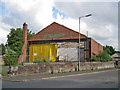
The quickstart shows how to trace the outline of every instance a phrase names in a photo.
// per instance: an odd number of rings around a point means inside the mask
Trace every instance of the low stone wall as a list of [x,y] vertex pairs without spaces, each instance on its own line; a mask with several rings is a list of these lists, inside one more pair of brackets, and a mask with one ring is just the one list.
[[[10,69],[10,73],[13,75],[24,75],[39,74],[45,74],[54,73],[69,72],[75,71],[76,67],[78,70],[78,62],[58,62],[54,63],[38,63],[30,64],[26,64],[23,66],[11,66]],[[83,70],[92,70],[101,69],[110,68],[114,68],[114,62],[81,62],[80,65],[81,65],[80,68],[81,72]]]

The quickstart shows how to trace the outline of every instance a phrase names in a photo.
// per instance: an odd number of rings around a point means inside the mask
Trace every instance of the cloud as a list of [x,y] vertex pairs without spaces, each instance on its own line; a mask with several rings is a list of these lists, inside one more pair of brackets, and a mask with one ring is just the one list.
[[0,43],[6,43],[7,39],[7,34],[9,34],[9,33],[8,29],[9,31],[11,27],[12,28],[10,25],[0,22],[0,33],[1,31],[0,39]]
[[53,15],[52,8],[54,5],[53,1],[51,1],[47,0],[47,2],[43,0],[24,0],[26,1],[20,0],[13,0],[9,1],[9,0],[5,2],[3,2],[6,8],[9,13],[9,15],[4,17],[3,15],[3,19],[2,21],[12,26],[17,27],[22,27],[20,26],[24,23],[22,22],[27,22],[29,26],[29,28],[35,32],[39,30],[39,29],[44,27],[52,22],[53,18],[52,13]]
[[[91,13],[92,13],[92,17],[86,18],[82,18],[81,21],[81,33],[86,34],[87,30],[88,32],[90,37],[91,37],[102,44],[103,45],[112,45],[117,49],[118,47],[116,43],[117,43],[118,39],[118,26],[117,19],[118,21],[117,3],[113,2],[100,2],[102,3],[94,2],[54,2],[54,0],[50,1],[52,0],[6,0],[2,2],[4,7],[4,13],[2,17],[2,22],[3,24],[11,26],[15,28],[20,27],[22,27],[23,22],[27,22],[28,24],[28,29],[29,29],[36,33],[42,29],[47,26],[51,23],[55,21],[74,30],[79,31],[79,19],[78,21],[79,16],[85,15]],[[9,32],[9,28],[5,29],[2,26],[2,32],[6,31]]]
[[[66,15],[70,17],[68,19],[72,18],[75,21],[77,21],[80,16],[86,15],[87,14],[92,13],[92,17],[84,18],[81,19],[81,33],[82,31],[85,35],[86,33],[84,32],[88,31],[89,32],[89,36],[93,38],[99,42],[103,45],[111,45],[117,49],[118,49],[118,33],[117,35],[118,31],[118,3],[116,2],[55,2],[55,7],[60,11],[65,12]],[[83,25],[85,25],[85,28],[82,29]],[[112,41],[116,43],[111,43]],[[75,26],[73,27],[77,27],[79,26]],[[108,41],[112,40],[111,41],[111,42]],[[75,22],[77,23],[79,22]],[[79,24],[75,24],[77,25]]]
[[[28,29],[29,29],[36,33],[48,25],[53,22],[54,18],[53,17],[53,12],[52,10],[54,5],[54,1],[46,0],[48,1],[42,0],[6,0],[2,2],[2,7],[4,7],[4,9],[2,9],[4,13],[3,15],[2,13],[2,22],[0,23],[5,23],[3,24],[11,26],[15,28],[21,27],[22,29],[22,24],[25,22],[29,23],[28,24]],[[8,32],[9,32],[10,29],[9,28],[5,29],[2,26],[1,28],[1,32],[5,34],[4,31],[4,30]],[[7,32],[5,36],[7,36],[8,33]],[[6,39],[4,36],[5,40],[6,42]]]

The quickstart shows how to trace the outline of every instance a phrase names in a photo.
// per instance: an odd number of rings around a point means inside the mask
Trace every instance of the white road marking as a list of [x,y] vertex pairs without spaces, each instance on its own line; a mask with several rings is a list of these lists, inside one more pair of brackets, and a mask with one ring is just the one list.
[[[35,80],[41,80],[54,79],[68,77],[78,76],[87,75],[94,74],[106,72],[115,71],[115,69],[113,70],[108,70],[95,72],[85,73],[78,74],[70,75],[59,76],[47,77],[43,78],[31,79],[18,80],[10,80],[16,82],[21,82],[21,81],[25,82]],[[118,71],[117,68],[116,71]]]
[[100,73],[107,72],[114,71],[116,70],[109,70],[105,71],[101,71],[95,72],[86,73],[78,74],[70,75],[60,76],[50,77],[44,78],[40,78],[44,80],[45,79],[53,79],[60,78],[69,77],[76,76],[87,75]]

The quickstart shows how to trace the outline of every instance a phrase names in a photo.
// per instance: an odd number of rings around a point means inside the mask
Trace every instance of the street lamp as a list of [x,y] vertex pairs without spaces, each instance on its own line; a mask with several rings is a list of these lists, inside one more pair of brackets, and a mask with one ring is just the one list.
[[92,16],[92,14],[90,14],[83,16],[79,17],[79,52],[78,50],[79,54],[79,60],[78,67],[78,71],[80,71],[80,22],[81,18],[86,17]]

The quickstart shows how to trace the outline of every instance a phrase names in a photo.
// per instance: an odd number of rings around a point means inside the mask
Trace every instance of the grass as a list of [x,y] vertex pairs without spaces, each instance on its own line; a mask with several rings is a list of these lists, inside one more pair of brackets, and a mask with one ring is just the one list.
[[8,76],[8,72],[6,71],[2,71],[1,74],[3,76]]

